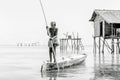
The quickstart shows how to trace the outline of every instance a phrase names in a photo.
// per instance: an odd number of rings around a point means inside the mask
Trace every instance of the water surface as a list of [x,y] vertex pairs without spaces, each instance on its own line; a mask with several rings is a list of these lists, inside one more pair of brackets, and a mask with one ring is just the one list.
[[[85,62],[80,65],[76,66],[66,69],[58,71],[49,72],[47,73],[41,74],[40,69],[41,66],[43,62],[44,61],[49,58],[48,52],[48,48],[46,47],[0,47],[0,80],[91,80],[95,77],[94,70],[94,65],[93,58],[92,47],[86,47],[86,48],[85,52],[88,56]],[[58,55],[60,55],[59,53]]]

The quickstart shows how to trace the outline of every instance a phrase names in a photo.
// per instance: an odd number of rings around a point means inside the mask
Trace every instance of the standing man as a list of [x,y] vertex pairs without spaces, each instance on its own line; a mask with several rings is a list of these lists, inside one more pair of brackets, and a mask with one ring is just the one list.
[[55,63],[56,61],[56,48],[58,45],[57,37],[58,29],[57,27],[56,29],[56,22],[51,22],[51,27],[49,29],[47,25],[46,27],[47,31],[47,33],[50,38],[48,42],[49,51],[50,61],[51,63],[53,61],[52,58],[53,57]]

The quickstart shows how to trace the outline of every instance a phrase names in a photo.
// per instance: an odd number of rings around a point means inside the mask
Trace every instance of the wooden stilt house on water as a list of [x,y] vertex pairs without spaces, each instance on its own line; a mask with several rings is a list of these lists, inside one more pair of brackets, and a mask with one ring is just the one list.
[[94,23],[94,36],[97,37],[104,37],[106,39],[110,39],[114,37],[115,38],[119,38],[120,36],[119,32],[120,34],[120,10],[95,10],[93,13],[92,17],[91,17],[90,21],[93,21]]
[[[94,60],[95,58],[94,62],[95,60],[95,64],[97,60],[99,64],[99,66],[100,68],[104,66],[105,68],[105,66],[107,62],[105,62],[106,56],[107,58],[108,60],[108,56],[107,56],[104,55],[108,53],[105,50],[105,49],[108,50],[110,57],[109,56],[110,60],[109,58],[110,61],[111,59],[110,64],[115,65],[119,65],[119,60],[120,46],[119,48],[120,42],[119,43],[120,35],[120,10],[97,10],[99,9],[95,10],[94,11],[90,20],[90,21],[94,22],[94,51],[93,49],[94,53],[94,58],[95,56]],[[117,69],[119,68],[117,67],[113,67],[116,68],[116,71],[118,71]],[[107,64],[108,66],[109,64],[109,63]],[[98,55],[97,53],[98,51]],[[104,70],[106,69],[102,69]],[[97,55],[99,56],[96,56]],[[96,68],[96,65],[95,66]]]
[[[104,56],[104,46],[105,46],[112,52],[110,53],[115,53],[115,51],[117,51],[116,53],[119,53],[119,47],[120,31],[120,10],[95,10],[93,13],[91,18],[90,21],[94,22],[94,52],[96,55],[96,46],[97,46],[99,50],[99,56],[101,57],[101,50],[102,48],[102,52]],[[111,40],[111,46],[109,46],[109,44],[107,42],[108,39]],[[98,46],[95,44],[97,44],[96,39],[97,38],[99,39],[98,44]],[[112,54],[113,59],[114,58],[114,54]],[[115,41],[116,39],[116,43],[115,45]],[[100,57],[99,61],[101,59]],[[111,60],[114,61],[114,60],[115,59]],[[116,44],[116,48],[115,46]]]

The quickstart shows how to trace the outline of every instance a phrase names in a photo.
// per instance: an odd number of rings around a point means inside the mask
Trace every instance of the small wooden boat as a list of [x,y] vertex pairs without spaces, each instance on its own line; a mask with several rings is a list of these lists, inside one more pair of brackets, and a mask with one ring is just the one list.
[[87,56],[86,54],[77,54],[79,55],[75,55],[68,57],[64,58],[66,57],[62,57],[61,59],[57,60],[57,62],[56,63],[52,62],[46,62],[48,61],[44,62],[44,63],[41,67],[41,72],[45,71],[49,71],[62,69],[70,67],[76,65],[78,65],[85,61],[85,60]]

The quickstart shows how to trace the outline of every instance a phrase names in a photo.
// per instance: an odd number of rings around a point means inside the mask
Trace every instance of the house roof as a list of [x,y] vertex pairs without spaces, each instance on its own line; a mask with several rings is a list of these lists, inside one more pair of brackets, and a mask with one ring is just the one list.
[[91,18],[90,21],[94,21],[97,15],[101,16],[107,23],[120,23],[120,10],[95,10],[93,13]]

